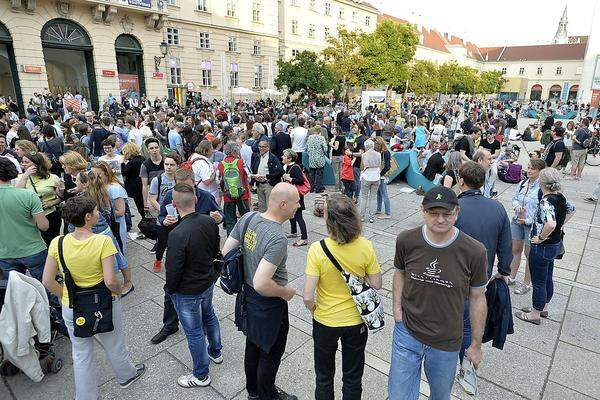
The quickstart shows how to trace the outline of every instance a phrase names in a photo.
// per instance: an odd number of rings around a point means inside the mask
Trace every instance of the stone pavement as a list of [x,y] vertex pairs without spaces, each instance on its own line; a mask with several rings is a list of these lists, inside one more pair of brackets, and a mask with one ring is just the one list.
[[[577,213],[566,228],[565,244],[567,252],[563,260],[557,261],[555,271],[556,293],[549,307],[550,317],[537,327],[515,319],[515,334],[509,336],[503,352],[484,344],[484,360],[479,372],[480,378],[479,399],[540,399],[551,400],[574,399],[600,399],[600,240],[600,213],[595,205],[582,202],[581,197],[593,190],[600,177],[600,167],[587,167],[582,182],[566,181],[564,193],[576,206]],[[207,388],[183,389],[176,384],[177,377],[190,371],[191,359],[182,330],[157,346],[151,345],[148,340],[161,328],[164,273],[153,274],[149,241],[128,242],[127,257],[133,269],[135,291],[124,300],[124,317],[127,342],[134,361],[146,363],[147,373],[127,390],[120,389],[101,350],[96,350],[101,399],[128,399],[163,400],[168,398],[187,399],[246,399],[243,363],[244,336],[236,330],[233,322],[234,298],[216,288],[214,298],[215,308],[221,324],[224,364],[211,366],[212,385]],[[311,338],[311,318],[298,294],[289,304],[291,326],[286,351],[278,377],[278,386],[304,400],[314,398],[313,346]],[[387,312],[391,311],[391,288],[395,237],[401,230],[421,225],[418,209],[421,198],[413,193],[403,193],[404,183],[391,184],[388,190],[391,198],[393,219],[364,225],[364,235],[373,242],[384,274],[383,293]],[[64,367],[57,375],[47,375],[41,383],[33,383],[22,374],[1,380],[0,400],[73,399],[73,374],[69,342],[65,337],[56,340],[56,352],[64,359]],[[387,375],[389,367],[393,319],[388,314],[385,329],[370,336],[367,347],[366,367],[363,382],[365,399],[387,400]],[[301,294],[307,248],[292,248],[288,248],[288,271],[292,283]],[[321,240],[327,233],[323,220],[315,217],[308,209],[305,214],[311,242]],[[510,210],[510,201],[516,186],[498,182],[499,200]],[[531,293],[512,297],[514,310],[531,302]],[[336,397],[341,395],[341,354],[337,354]],[[469,399],[459,388],[454,388],[454,399]],[[424,375],[421,387],[422,399],[427,398],[428,389]],[[310,197],[305,204],[313,204]]]

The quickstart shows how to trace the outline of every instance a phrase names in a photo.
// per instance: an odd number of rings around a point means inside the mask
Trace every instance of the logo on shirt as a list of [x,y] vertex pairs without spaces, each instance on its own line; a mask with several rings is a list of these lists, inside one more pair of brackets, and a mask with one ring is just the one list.
[[439,262],[437,258],[435,260],[428,264],[422,274],[411,272],[411,278],[414,280],[426,283],[439,285],[444,287],[453,288],[454,286],[453,282],[440,278],[440,274],[442,271],[441,267],[439,266]]
[[257,235],[255,231],[250,229],[247,229],[247,230],[244,237],[244,243],[246,247],[247,248],[251,251],[254,251],[257,243]]

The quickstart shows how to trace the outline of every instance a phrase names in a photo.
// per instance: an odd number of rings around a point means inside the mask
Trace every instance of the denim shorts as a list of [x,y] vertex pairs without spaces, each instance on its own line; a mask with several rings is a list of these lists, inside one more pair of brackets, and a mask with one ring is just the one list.
[[510,225],[511,230],[512,240],[518,240],[523,241],[526,245],[530,245],[530,240],[531,226],[527,225],[519,224],[513,219]]

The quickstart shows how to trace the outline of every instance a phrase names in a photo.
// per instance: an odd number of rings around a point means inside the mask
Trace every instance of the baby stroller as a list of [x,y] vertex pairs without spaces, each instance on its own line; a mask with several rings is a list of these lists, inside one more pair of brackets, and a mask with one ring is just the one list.
[[[22,370],[31,379],[39,383],[46,373],[56,373],[61,370],[63,364],[62,359],[55,354],[53,344],[59,332],[63,330],[61,315],[60,311],[50,306],[45,289],[41,283],[35,279],[15,271],[10,271],[5,303],[0,314],[0,341],[2,349],[2,355],[0,365],[0,376],[13,376]],[[32,344],[30,338],[34,339]]]

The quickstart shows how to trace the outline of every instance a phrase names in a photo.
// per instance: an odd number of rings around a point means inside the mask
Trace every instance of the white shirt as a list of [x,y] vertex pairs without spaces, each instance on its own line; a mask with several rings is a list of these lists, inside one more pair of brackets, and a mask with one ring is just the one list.
[[143,143],[143,137],[142,133],[139,129],[135,128],[132,128],[129,132],[129,141],[132,142],[136,143],[137,145],[141,147]]
[[297,153],[306,151],[306,142],[308,131],[306,128],[298,126],[292,129],[291,133],[292,145],[292,150]]
[[518,140],[519,131],[517,129],[511,128],[509,132],[509,140],[514,141],[514,140]]
[[11,145],[10,144],[14,138],[18,138],[18,136],[17,132],[12,129],[11,129],[7,132],[6,137],[6,144],[9,145]]
[[214,170],[214,165],[204,156],[194,153],[189,159],[193,161],[199,158],[202,160],[197,161],[192,164],[192,170],[195,176],[195,180],[197,183],[197,187],[206,191],[210,192],[217,200],[216,194],[219,194],[218,182],[216,179],[208,185],[202,182],[209,178]]
[[246,170],[250,170],[251,166],[252,152],[252,147],[244,143],[241,147],[240,153],[243,160],[245,164]]

